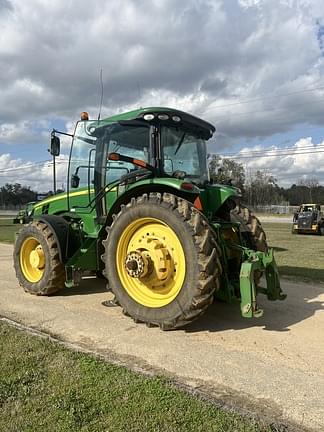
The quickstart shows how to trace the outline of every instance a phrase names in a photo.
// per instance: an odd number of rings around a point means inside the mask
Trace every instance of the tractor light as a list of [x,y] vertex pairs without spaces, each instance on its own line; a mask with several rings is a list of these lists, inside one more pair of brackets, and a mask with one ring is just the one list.
[[181,117],[176,115],[174,115],[173,117],[172,115],[172,120],[175,122],[180,122],[181,121]]
[[81,113],[81,121],[85,121],[89,120],[89,116],[88,112],[85,112],[85,111]]
[[114,161],[119,161],[120,157],[121,156],[117,153],[109,153],[108,155],[108,159]]
[[153,115],[155,114],[146,114],[143,116],[144,120],[149,121],[153,120],[155,116]]
[[194,206],[197,210],[202,211],[203,211],[203,207],[199,196],[199,194],[194,201]]
[[169,116],[166,114],[159,114],[158,117],[159,119],[164,121],[169,119]]
[[183,182],[182,184],[181,182],[180,188],[186,190],[191,190],[189,191],[193,190],[194,186],[192,183],[187,182]]

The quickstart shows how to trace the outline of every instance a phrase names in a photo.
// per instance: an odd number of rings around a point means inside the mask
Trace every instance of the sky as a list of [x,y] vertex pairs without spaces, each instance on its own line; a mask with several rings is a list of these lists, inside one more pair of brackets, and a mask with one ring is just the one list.
[[[94,0],[90,2],[83,0],[0,0],[0,183],[17,182],[42,192],[51,189],[52,170],[48,148],[51,128],[71,132],[82,111],[88,111],[93,119],[97,117],[100,98],[100,72],[102,68],[104,88],[102,117],[144,106],[170,106],[199,116],[216,125],[216,133],[208,145],[210,153],[233,156],[250,174],[260,169],[274,176],[280,185],[287,186],[304,178],[315,177],[324,185],[324,10],[322,0],[151,0]],[[58,187],[66,183],[66,163],[70,140],[65,137],[58,163]]]

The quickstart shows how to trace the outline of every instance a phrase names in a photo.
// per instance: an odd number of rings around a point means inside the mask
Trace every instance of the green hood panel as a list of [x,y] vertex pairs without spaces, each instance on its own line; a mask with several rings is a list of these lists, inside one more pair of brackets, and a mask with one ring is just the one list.
[[[37,215],[47,212],[51,214],[60,213],[68,211],[68,193],[61,193],[56,195],[52,196],[41,201],[34,206],[34,214]],[[71,206],[86,206],[89,201],[89,195],[88,188],[80,188],[69,193],[70,201]],[[93,197],[93,188],[90,192],[91,199]]]
[[236,188],[231,186],[221,185],[215,184],[217,185],[207,185],[205,189],[201,190],[201,194],[200,195],[205,213],[208,214],[216,212],[221,206],[224,202],[230,198],[239,198],[241,195],[240,191]]

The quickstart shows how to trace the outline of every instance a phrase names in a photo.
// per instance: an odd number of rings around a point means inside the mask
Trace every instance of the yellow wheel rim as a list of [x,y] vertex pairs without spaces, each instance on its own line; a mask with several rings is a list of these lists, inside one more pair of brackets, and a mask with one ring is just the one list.
[[29,237],[24,240],[20,249],[20,266],[25,279],[32,283],[36,283],[40,281],[43,276],[45,269],[45,258],[43,249],[41,245],[38,240],[33,237]]
[[175,232],[166,223],[154,218],[140,218],[128,225],[122,233],[117,245],[116,262],[117,270],[121,283],[131,298],[140,304],[152,308],[156,308],[165,306],[173,301],[179,293],[183,285],[185,279],[186,269],[185,254],[181,243]]

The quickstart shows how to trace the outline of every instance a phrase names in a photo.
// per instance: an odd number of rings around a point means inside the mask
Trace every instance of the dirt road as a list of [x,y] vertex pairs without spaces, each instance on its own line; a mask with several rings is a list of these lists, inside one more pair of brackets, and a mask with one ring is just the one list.
[[1,280],[0,315],[56,335],[60,338],[105,355],[112,360],[117,360],[134,368],[158,372],[172,377],[202,392],[207,392],[222,404],[247,412],[257,413],[284,423],[291,421],[301,426],[324,431],[324,285],[303,284],[286,281],[282,284],[289,298],[284,302],[270,302],[262,300],[265,312],[264,317],[257,320],[241,319],[238,305],[214,304],[205,316],[184,330],[165,332],[139,324],[122,315],[120,308],[104,308],[100,302],[112,297],[106,291],[103,282],[91,278],[83,280],[81,287],[63,290],[60,294],[50,297],[35,297],[25,293],[18,287],[12,267],[12,246],[0,244],[0,264]]

